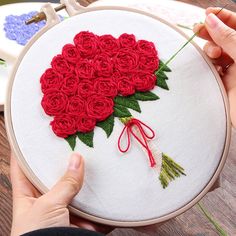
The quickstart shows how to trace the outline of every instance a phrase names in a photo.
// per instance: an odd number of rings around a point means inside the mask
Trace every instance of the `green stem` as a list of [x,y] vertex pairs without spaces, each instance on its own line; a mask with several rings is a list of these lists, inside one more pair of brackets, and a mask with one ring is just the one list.
[[187,175],[184,173],[184,169],[171,158],[165,154],[163,152],[162,155],[162,163],[161,172],[159,178],[160,181],[164,189],[165,188],[166,188],[170,182],[174,180],[182,175]]
[[199,203],[197,204],[199,208],[206,217],[213,225],[217,231],[220,236],[225,236],[229,235],[227,233],[219,224],[211,215],[201,203]]

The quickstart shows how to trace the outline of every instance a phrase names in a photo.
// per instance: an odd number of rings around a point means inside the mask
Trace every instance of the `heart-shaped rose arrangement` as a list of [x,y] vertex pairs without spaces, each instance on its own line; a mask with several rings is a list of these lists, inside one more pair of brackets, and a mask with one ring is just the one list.
[[156,85],[168,90],[166,82],[167,77],[163,71],[170,71],[169,67],[163,67],[163,70],[157,75],[156,73],[160,63],[157,51],[153,43],[145,40],[136,40],[135,35],[125,33],[116,38],[111,35],[104,35],[100,36],[96,35],[91,32],[84,31],[77,34],[74,38],[74,44],[66,44],[62,49],[62,53],[54,57],[51,62],[51,67],[44,72],[40,79],[42,92],[44,93],[41,104],[46,114],[54,117],[53,121],[50,123],[53,131],[59,137],[66,138],[73,150],[75,143],[75,137],[78,136],[83,142],[89,146],[93,146],[93,131],[96,125],[104,129],[108,136],[111,134],[114,123],[114,116],[121,118],[132,116],[127,108],[141,112],[138,101],[156,100],[158,97],[154,93],[150,92]]

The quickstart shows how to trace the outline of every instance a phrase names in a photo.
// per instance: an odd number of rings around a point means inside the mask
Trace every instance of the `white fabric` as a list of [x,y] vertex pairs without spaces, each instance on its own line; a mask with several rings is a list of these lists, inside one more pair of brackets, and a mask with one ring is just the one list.
[[[82,190],[74,199],[73,205],[87,213],[107,219],[128,221],[145,220],[159,217],[174,211],[189,202],[201,191],[211,178],[220,160],[224,146],[226,121],[223,100],[217,83],[212,72],[200,54],[190,43],[170,65],[173,72],[168,73],[170,92],[157,88],[153,91],[161,97],[159,101],[145,102],[140,102],[142,113],[131,112],[135,117],[146,123],[155,130],[157,136],[156,143],[160,149],[169,155],[177,162],[185,168],[187,176],[172,182],[167,189],[163,190],[158,179],[157,173],[149,167],[148,161],[137,142],[133,142],[130,151],[126,154],[121,154],[117,148],[117,141],[123,126],[116,118],[113,132],[109,140],[100,128],[95,128],[94,148],[89,148],[77,140],[76,151],[80,152],[84,157],[86,163],[85,180]],[[71,151],[67,143],[54,135],[49,126],[50,118],[43,113],[40,103],[42,95],[40,89],[39,79],[44,70],[48,67],[53,56],[60,52],[62,47],[65,43],[71,42],[75,34],[82,30],[89,30],[99,35],[108,33],[118,37],[122,32],[134,33],[138,39],[146,39],[154,42],[159,50],[160,58],[165,61],[187,40],[171,28],[149,17],[134,13],[115,10],[102,10],[94,12],[86,13],[70,18],[56,26],[41,37],[28,51],[18,69],[13,87],[11,112],[14,131],[20,148],[27,162],[35,174],[47,188],[51,188],[65,171]]]

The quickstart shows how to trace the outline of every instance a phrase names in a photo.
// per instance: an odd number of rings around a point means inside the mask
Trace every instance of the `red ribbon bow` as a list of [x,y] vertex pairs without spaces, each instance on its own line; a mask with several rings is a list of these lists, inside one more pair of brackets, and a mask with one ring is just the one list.
[[[121,152],[124,153],[128,151],[131,145],[131,133],[135,139],[147,150],[148,155],[151,167],[154,167],[156,164],[155,160],[151,151],[148,145],[147,140],[148,139],[152,140],[155,136],[155,134],[153,130],[148,126],[139,120],[134,118],[131,118],[125,125],[119,137],[118,142],[118,147]],[[124,149],[122,149],[121,144],[121,140],[125,132],[126,130],[127,136],[127,147]],[[132,126],[136,126],[138,129],[140,133],[143,140],[140,139],[135,133],[132,128],[134,127]],[[151,135],[148,135],[146,131],[145,133],[144,127],[148,129],[151,133]]]

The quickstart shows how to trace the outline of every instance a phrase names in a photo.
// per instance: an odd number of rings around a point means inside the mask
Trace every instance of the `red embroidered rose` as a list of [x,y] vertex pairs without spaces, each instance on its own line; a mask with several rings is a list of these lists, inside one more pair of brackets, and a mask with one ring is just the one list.
[[68,102],[68,97],[62,92],[58,90],[48,90],[47,93],[45,93],[41,102],[41,104],[46,114],[52,116],[56,116],[62,114],[66,109]]
[[67,108],[66,110],[68,114],[71,114],[79,116],[85,113],[85,100],[78,96],[72,96],[74,97],[70,97],[68,103]]
[[117,69],[118,70],[122,73],[126,73],[128,72],[130,73],[136,71],[136,70],[138,66],[139,59],[139,55],[134,51],[130,49],[122,49],[117,53],[116,57],[115,62],[114,62]]
[[134,35],[133,34],[129,34],[125,33],[121,35],[120,34],[119,40],[118,38],[121,47],[124,48],[134,48],[136,45],[136,40]]
[[86,79],[90,79],[94,78],[94,68],[92,63],[88,60],[86,59],[84,59],[80,61],[76,64],[75,69],[75,71],[78,77],[81,78]]
[[74,41],[75,45],[79,51],[80,55],[84,58],[88,59],[89,58],[93,58],[96,54],[98,50],[97,45],[97,36],[90,32],[82,31],[74,37]]
[[158,56],[152,55],[147,55],[141,54],[143,55],[140,55],[139,65],[139,69],[144,72],[153,73],[157,70],[159,65],[159,61],[157,57]]
[[78,86],[79,80],[77,76],[75,74],[69,73],[70,74],[65,74],[65,76],[63,80],[63,85],[62,83],[61,91],[68,95],[68,96],[75,95],[78,89]]
[[105,52],[106,53],[110,56],[112,57],[113,56],[118,52],[120,47],[119,45],[119,41],[111,35],[103,35],[99,37],[98,42],[99,47],[101,51],[101,52]]
[[68,137],[68,136],[76,133],[77,131],[77,123],[75,117],[72,115],[66,114],[65,114],[58,116],[54,117],[54,119],[50,124],[54,133],[58,136],[64,138]]
[[44,93],[48,90],[53,88],[58,89],[60,88],[63,81],[63,76],[60,74],[56,72],[51,68],[48,68],[43,74],[40,79],[41,87],[42,92]]
[[52,60],[51,65],[54,70],[59,73],[63,75],[67,73],[68,73],[72,72],[74,68],[73,67],[62,55],[59,55],[55,56]]
[[135,92],[135,88],[133,79],[127,76],[123,76],[121,77],[117,80],[118,92],[120,95],[125,96],[133,95]]
[[117,39],[110,35],[106,35],[98,36],[90,32],[82,31],[74,37],[74,44],[66,44],[62,49],[61,54],[54,57],[51,62],[52,68],[47,69],[40,78],[41,88],[44,95],[42,99],[41,104],[46,114],[50,116],[55,116],[51,123],[52,129],[57,136],[65,138],[77,132],[89,132],[93,130],[97,122],[103,121],[109,117],[114,111],[114,99],[117,95],[128,96],[135,94],[135,91],[145,92],[154,88],[156,81],[156,77],[153,73],[158,69],[159,63],[158,54],[153,43],[145,40],[140,40],[137,42],[134,35],[125,33],[121,35]]
[[136,90],[143,92],[145,92],[151,90],[155,87],[156,80],[156,76],[155,75],[150,73],[146,74],[142,73],[143,74],[139,73],[141,74],[137,74],[134,80]]
[[117,94],[117,84],[110,78],[99,78],[95,80],[94,88],[96,93],[104,96],[114,98]]
[[72,44],[67,44],[63,47],[62,52],[62,54],[65,59],[69,62],[75,64],[77,63],[80,57],[79,53],[76,47]]
[[157,52],[154,44],[151,42],[144,40],[139,40],[137,43],[136,48],[139,52],[146,55],[150,55],[157,56]]
[[87,80],[83,80],[79,83],[78,88],[78,95],[82,97],[82,98],[86,98],[92,94],[93,92],[94,94],[94,84],[90,81]]
[[107,54],[103,53],[102,54],[95,56],[94,60],[94,64],[95,72],[96,76],[108,77],[112,75],[113,71],[113,63],[111,59]]
[[87,98],[87,112],[88,116],[97,120],[97,121],[101,121],[104,120],[112,114],[114,110],[113,109],[114,103],[112,99],[99,95],[95,94]]
[[82,116],[78,117],[77,122],[77,129],[79,132],[83,132],[84,133],[89,132],[93,130],[96,124],[96,119],[89,117],[86,115],[80,115]]

